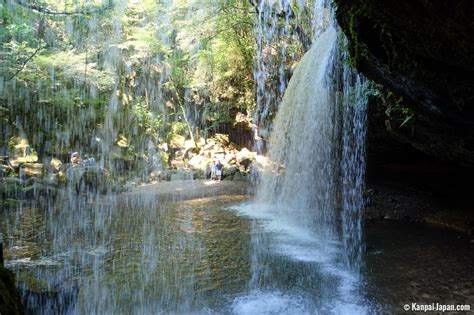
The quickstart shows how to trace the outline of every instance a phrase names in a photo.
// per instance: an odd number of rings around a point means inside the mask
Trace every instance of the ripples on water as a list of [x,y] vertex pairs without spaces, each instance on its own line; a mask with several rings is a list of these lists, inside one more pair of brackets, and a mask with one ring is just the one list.
[[[82,204],[78,209],[61,211],[75,211],[75,218],[82,221],[64,220],[59,209],[44,210],[29,208],[24,219],[17,221],[14,213],[3,213],[10,229],[14,226],[15,232],[7,243],[7,266],[17,272],[20,285],[29,303],[29,309],[37,313],[47,313],[52,310],[64,312],[96,314],[115,313],[188,313],[193,312],[251,314],[258,310],[259,314],[295,314],[314,313],[316,309],[324,309],[324,300],[346,303],[340,296],[345,285],[352,286],[350,277],[339,273],[337,267],[330,265],[335,261],[331,254],[331,246],[341,246],[335,243],[324,249],[326,254],[321,254],[322,242],[309,232],[288,226],[284,227],[276,218],[261,216],[254,205],[247,203],[242,206],[234,206],[244,200],[243,195],[186,201],[155,207],[134,199],[116,208],[114,203]],[[71,230],[63,243],[51,244],[50,237],[59,230]],[[73,307],[58,306],[62,303],[73,303]]]
[[[62,222],[63,228],[71,229],[73,241],[66,247],[50,243],[47,236],[56,231],[53,224],[59,224],[61,216],[55,209],[55,216],[44,210],[25,208],[24,217],[15,227],[13,238],[8,240],[6,254],[7,266],[17,272],[19,283],[28,299],[30,310],[38,314],[51,312],[85,314],[213,313],[246,314],[357,314],[397,311],[402,303],[418,298],[428,302],[441,302],[474,303],[472,253],[457,236],[420,226],[369,226],[367,240],[366,270],[360,275],[355,275],[344,269],[340,255],[341,245],[337,240],[322,239],[312,231],[297,226],[264,210],[270,206],[244,202],[245,196],[228,196],[187,201],[156,207],[130,200],[125,205],[115,208],[91,204],[79,207],[80,216],[88,223]],[[15,214],[3,212],[2,232],[6,222],[13,224]],[[458,255],[443,255],[450,250],[455,250]],[[73,224],[82,226],[75,230]]]

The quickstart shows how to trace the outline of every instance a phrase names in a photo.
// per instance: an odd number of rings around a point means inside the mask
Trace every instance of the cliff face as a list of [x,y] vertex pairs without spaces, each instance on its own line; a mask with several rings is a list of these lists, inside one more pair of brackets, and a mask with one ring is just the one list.
[[418,150],[440,159],[452,161],[465,166],[474,167],[474,22],[474,7],[471,0],[446,1],[442,0],[420,0],[402,1],[380,0],[335,0],[337,7],[336,18],[349,40],[349,50],[355,67],[367,77],[403,97],[403,105],[408,107],[413,111],[414,115],[409,124],[399,127],[403,118],[392,117],[386,121],[376,122],[388,132],[390,137],[409,144]]

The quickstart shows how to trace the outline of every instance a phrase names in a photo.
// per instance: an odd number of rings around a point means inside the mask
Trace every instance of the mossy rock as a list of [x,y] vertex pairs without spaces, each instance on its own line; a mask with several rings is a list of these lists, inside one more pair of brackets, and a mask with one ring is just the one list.
[[[392,95],[396,95],[396,101],[391,100],[390,95],[379,102],[383,120],[374,120],[373,116],[369,115],[369,149],[380,144],[370,143],[370,138],[375,126],[387,129],[382,131],[385,137],[396,141],[400,144],[408,144],[416,150],[443,161],[449,161],[470,168],[474,168],[474,113],[471,102],[474,98],[472,72],[474,68],[474,25],[472,21],[472,1],[462,0],[453,5],[449,1],[435,0],[390,1],[386,0],[335,0],[336,18],[348,41],[340,44],[349,50],[350,63],[367,78],[381,85]],[[392,114],[396,111],[387,111],[387,106],[391,108],[402,107],[405,112],[400,121]],[[388,115],[393,124],[384,127]],[[369,111],[379,111],[375,107],[373,102],[369,107]],[[382,144],[389,142],[382,138]]]
[[245,173],[238,172],[233,176],[233,180],[236,181],[244,181],[248,179],[248,178]]
[[66,171],[66,175],[67,185],[76,190],[76,193],[89,192],[98,192],[104,194],[108,191],[108,187],[112,184],[112,180],[105,171],[99,167],[93,166],[75,166],[73,167],[69,167]]
[[193,178],[194,180],[201,179],[206,179],[206,173],[202,170],[197,170],[193,172]]
[[0,180],[0,195],[2,199],[11,198],[18,198],[22,192],[22,187],[21,180],[17,178],[10,177],[6,177],[1,179]]
[[24,314],[24,310],[19,292],[15,285],[15,275],[9,270],[0,266],[0,314],[9,314],[13,315],[18,314]]
[[240,171],[239,170],[236,166],[225,166],[223,170],[223,173],[225,177],[229,176],[233,176]]

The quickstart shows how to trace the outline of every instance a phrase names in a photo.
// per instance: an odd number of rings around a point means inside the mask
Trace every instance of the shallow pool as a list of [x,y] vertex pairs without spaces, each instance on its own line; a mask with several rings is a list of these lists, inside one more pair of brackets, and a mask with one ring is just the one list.
[[342,245],[337,238],[327,234],[321,235],[295,225],[259,205],[247,200],[245,196],[221,196],[159,205],[154,199],[132,198],[124,200],[110,199],[76,201],[61,209],[53,206],[46,209],[27,207],[3,212],[2,228],[6,246],[6,265],[15,271],[29,312],[39,314],[52,313],[85,314],[170,314],[179,313],[208,314],[364,314],[401,311],[403,304],[411,302],[473,303],[473,249],[455,233],[418,225],[377,224],[367,226],[365,262],[361,272],[351,271],[344,267],[341,257]]

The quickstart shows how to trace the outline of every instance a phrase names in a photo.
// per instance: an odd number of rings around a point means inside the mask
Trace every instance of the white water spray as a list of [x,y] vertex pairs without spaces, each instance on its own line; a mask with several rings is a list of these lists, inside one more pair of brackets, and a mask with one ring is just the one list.
[[[330,300],[339,305],[339,312],[350,310],[354,313],[364,313],[368,310],[360,305],[359,286],[362,280],[360,274],[362,263],[362,216],[365,163],[366,103],[365,80],[340,61],[346,59],[345,52],[341,51],[338,43],[343,41],[343,37],[334,22],[333,10],[322,1],[316,1],[314,17],[319,17],[313,24],[314,39],[312,47],[300,61],[289,83],[275,119],[269,143],[268,156],[273,164],[264,171],[258,184],[256,202],[240,209],[243,214],[262,219],[262,226],[254,228],[251,256],[255,266],[249,290],[255,294],[273,295],[273,289],[267,287],[272,270],[268,266],[268,250],[311,265],[321,271],[321,278],[313,280],[320,283],[320,300]],[[263,241],[262,233],[273,235],[273,241]],[[237,304],[240,310],[246,305]],[[324,309],[321,305],[315,308]]]
[[338,45],[338,39],[343,37],[334,22],[332,8],[328,7],[324,1],[315,1],[313,28],[315,39],[312,47],[300,61],[289,83],[273,124],[268,155],[273,164],[264,173],[258,186],[257,201],[272,208],[272,212],[279,215],[304,228],[310,228],[322,237],[340,239],[343,245],[346,264],[353,270],[359,269],[361,264],[362,236],[361,210],[363,206],[363,195],[365,164],[365,129],[366,112],[365,81],[347,65],[340,63],[348,58]]

